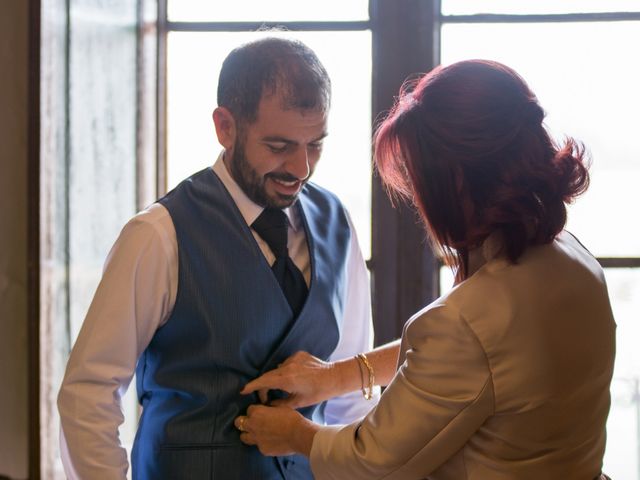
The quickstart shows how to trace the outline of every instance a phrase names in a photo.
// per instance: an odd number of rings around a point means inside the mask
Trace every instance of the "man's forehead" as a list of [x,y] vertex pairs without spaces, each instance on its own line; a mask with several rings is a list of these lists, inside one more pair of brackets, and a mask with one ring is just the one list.
[[300,108],[293,108],[287,105],[283,105],[279,98],[266,98],[261,101],[256,117],[256,119],[250,127],[263,131],[268,130],[272,132],[289,130],[294,129],[308,129],[324,131],[327,127],[328,112],[324,109],[320,108],[312,108],[308,109]]
[[327,115],[329,108],[320,101],[316,102],[310,107],[300,106],[293,97],[279,90],[269,94],[263,94],[258,105],[258,116],[263,111],[269,110],[275,112],[279,111],[283,113],[290,112],[295,112],[304,116],[311,115]]

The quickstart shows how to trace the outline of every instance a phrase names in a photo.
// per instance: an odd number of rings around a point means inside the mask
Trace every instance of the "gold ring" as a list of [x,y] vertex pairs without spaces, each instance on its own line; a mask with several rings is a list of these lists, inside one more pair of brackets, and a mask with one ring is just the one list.
[[242,416],[244,417],[240,417],[239,422],[239,430],[242,432],[246,432],[245,428],[244,430],[244,425],[246,418],[246,417]]

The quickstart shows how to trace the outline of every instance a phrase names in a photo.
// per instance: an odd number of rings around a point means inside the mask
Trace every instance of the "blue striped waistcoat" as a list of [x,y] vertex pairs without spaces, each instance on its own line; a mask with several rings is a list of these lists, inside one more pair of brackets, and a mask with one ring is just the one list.
[[[263,457],[256,448],[243,445],[232,421],[251,404],[259,402],[256,395],[242,396],[239,391],[248,381],[273,368],[298,350],[304,350],[326,360],[338,344],[346,283],[346,262],[351,232],[342,206],[334,196],[310,183],[304,187],[297,204],[306,231],[311,263],[310,289],[304,308],[295,319],[266,259],[236,205],[214,171],[209,167],[186,180],[159,201],[169,212],[176,230],[179,262],[177,297],[173,311],[166,324],[159,328],[139,360],[136,373],[139,399],[143,409],[132,454],[132,470],[134,480],[215,479],[263,480],[276,479],[312,479],[308,462],[303,456]],[[309,407],[301,411],[307,417],[321,418],[321,407]]]

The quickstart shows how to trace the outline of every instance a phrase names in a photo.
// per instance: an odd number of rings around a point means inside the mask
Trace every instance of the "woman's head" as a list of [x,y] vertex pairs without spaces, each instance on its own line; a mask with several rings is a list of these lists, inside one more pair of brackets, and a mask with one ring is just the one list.
[[458,267],[458,278],[466,278],[468,252],[477,247],[492,233],[500,232],[503,243],[503,254],[515,263],[528,245],[548,243],[562,230],[566,221],[566,203],[587,189],[589,178],[583,159],[585,151],[569,138],[563,147],[556,146],[542,124],[544,113],[532,91],[515,71],[497,62],[481,60],[469,60],[436,69],[415,82],[405,85],[395,106],[377,130],[375,142],[376,165],[383,180],[391,192],[411,198],[419,209],[433,243],[442,250],[446,260]]

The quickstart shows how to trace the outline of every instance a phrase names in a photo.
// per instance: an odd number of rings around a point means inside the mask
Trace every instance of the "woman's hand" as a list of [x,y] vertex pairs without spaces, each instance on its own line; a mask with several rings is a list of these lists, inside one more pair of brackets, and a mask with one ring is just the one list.
[[246,416],[240,416],[235,419],[234,424],[241,432],[240,437],[241,441],[248,445],[256,445],[263,455],[272,456],[280,456],[300,453],[309,456],[314,436],[320,426],[308,420],[296,411],[285,407],[270,407],[259,405],[253,405],[248,408]]
[[269,404],[275,406],[286,406],[292,408],[299,408],[316,404],[343,393],[340,388],[340,374],[334,363],[323,361],[306,352],[297,352],[287,359],[277,368],[266,373],[250,382],[241,390],[240,394],[248,394],[258,391],[259,397],[262,403],[267,404],[267,392],[275,388],[289,393],[287,398],[274,400]]

